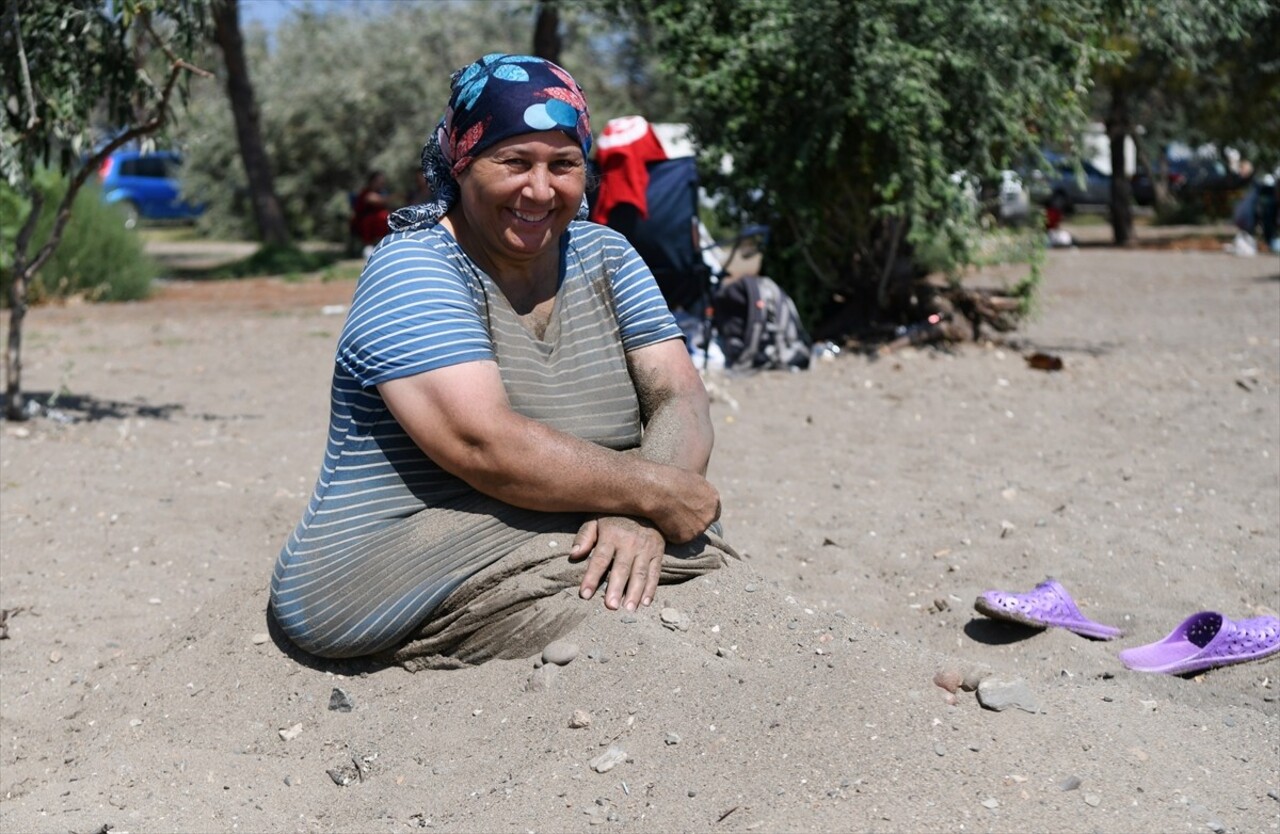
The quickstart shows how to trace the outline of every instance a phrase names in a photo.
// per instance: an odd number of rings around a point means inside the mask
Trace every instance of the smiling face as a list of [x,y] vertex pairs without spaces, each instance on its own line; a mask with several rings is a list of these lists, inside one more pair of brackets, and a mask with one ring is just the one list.
[[549,263],[558,265],[557,241],[578,212],[585,189],[585,162],[580,145],[561,131],[548,131],[518,135],[488,148],[458,176],[461,198],[458,213],[450,212],[463,247],[490,272],[512,272],[514,278]]

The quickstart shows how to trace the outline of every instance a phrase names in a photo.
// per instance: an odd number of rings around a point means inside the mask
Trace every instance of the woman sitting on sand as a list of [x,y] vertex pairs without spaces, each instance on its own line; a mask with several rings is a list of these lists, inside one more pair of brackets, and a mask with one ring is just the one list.
[[[393,657],[451,653],[463,639],[449,630],[470,629],[465,661],[530,653],[529,637],[550,638],[574,618],[522,610],[576,583],[581,599],[590,599],[606,579],[605,607],[633,611],[652,602],[660,579],[674,581],[718,565],[730,550],[708,529],[720,514],[718,492],[703,478],[713,443],[707,395],[649,269],[622,236],[583,220],[590,130],[583,92],[565,70],[540,58],[493,54],[455,73],[446,114],[424,148],[423,165],[437,200],[399,210],[360,277],[337,350],[327,448],[318,481],[304,516],[279,556],[271,584],[271,611],[286,635],[309,654],[347,658],[395,650]],[[581,580],[564,578],[564,558],[587,560]],[[465,587],[485,579],[497,596]]]

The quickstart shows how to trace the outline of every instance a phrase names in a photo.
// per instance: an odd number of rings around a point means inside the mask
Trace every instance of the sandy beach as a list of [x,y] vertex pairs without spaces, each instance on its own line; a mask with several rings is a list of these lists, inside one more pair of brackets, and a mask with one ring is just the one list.
[[[1236,620],[1280,611],[1280,257],[1235,258],[1216,250],[1084,247],[1049,252],[1039,313],[1005,341],[868,356],[847,352],[806,372],[710,377],[717,442],[710,477],[723,493],[725,536],[745,558],[706,578],[662,589],[653,607],[626,618],[596,603],[570,639],[580,653],[554,674],[535,674],[533,657],[438,673],[306,660],[281,643],[266,621],[267,582],[277,551],[305,507],[323,452],[331,358],[352,282],[168,283],[146,303],[36,307],[26,319],[25,388],[52,407],[36,420],[0,425],[0,607],[10,612],[0,650],[0,832],[797,832],[1280,832],[1280,655],[1180,678],[1128,671],[1116,653],[1161,638],[1192,613],[1212,609]],[[997,623],[972,609],[984,589],[1024,590],[1055,576],[1091,618],[1126,630],[1115,642]],[[1024,684],[1024,707],[995,711],[934,683],[937,673]],[[1038,351],[1062,358],[1062,371],[1035,370],[1024,358]]]

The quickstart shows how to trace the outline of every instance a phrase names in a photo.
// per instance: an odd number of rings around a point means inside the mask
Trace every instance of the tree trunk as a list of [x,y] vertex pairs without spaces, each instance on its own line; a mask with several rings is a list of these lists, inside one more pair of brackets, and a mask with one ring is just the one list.
[[227,90],[235,122],[239,149],[247,180],[256,221],[263,244],[286,247],[291,241],[282,209],[274,188],[270,162],[262,140],[259,116],[244,54],[243,41],[238,19],[238,0],[218,0],[213,6],[216,41],[223,54],[227,75]]
[[1114,243],[1118,246],[1127,246],[1131,243],[1133,228],[1132,195],[1130,182],[1126,174],[1125,157],[1126,141],[1132,132],[1131,115],[1128,91],[1122,84],[1114,84],[1111,90],[1111,99],[1106,122],[1106,128],[1109,141],[1111,166],[1111,187],[1110,204]]
[[6,387],[6,418],[12,421],[21,421],[27,418],[25,397],[22,390],[21,369],[22,326],[27,309],[27,287],[33,270],[27,254],[32,234],[43,206],[44,194],[37,189],[32,189],[32,203],[27,219],[16,236],[12,277],[10,289],[10,324],[5,353]]
[[559,18],[555,0],[542,0],[538,4],[538,9],[533,40],[533,54],[556,64],[560,64],[561,38],[559,32]]

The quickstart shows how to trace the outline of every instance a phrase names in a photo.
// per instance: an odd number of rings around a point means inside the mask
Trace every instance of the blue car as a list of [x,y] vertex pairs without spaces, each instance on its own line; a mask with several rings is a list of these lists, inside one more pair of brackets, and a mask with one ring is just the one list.
[[107,203],[120,205],[126,211],[126,226],[133,229],[140,220],[153,221],[193,221],[203,213],[205,206],[184,201],[181,196],[178,175],[182,160],[175,152],[159,151],[147,154],[121,150],[112,154],[103,162],[98,172],[102,187],[103,198]]

